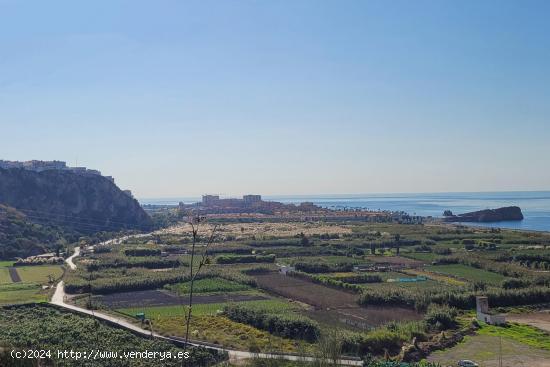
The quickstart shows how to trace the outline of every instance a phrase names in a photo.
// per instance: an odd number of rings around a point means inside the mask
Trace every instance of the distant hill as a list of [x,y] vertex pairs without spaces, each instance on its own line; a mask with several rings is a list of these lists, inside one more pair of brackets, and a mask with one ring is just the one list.
[[152,226],[152,220],[135,199],[121,190],[109,179],[100,175],[78,174],[70,171],[58,170],[50,170],[39,172],[17,168],[5,169],[0,169],[0,204],[17,209],[19,221],[29,222],[57,226],[72,233],[91,234],[104,231],[111,232],[126,229],[149,230]]

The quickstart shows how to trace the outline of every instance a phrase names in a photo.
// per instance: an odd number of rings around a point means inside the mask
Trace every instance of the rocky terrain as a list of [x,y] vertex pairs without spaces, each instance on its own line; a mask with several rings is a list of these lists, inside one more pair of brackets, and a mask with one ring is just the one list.
[[511,221],[519,221],[525,219],[520,208],[516,206],[511,206],[509,207],[504,207],[496,209],[489,209],[472,212],[456,215],[448,215],[444,217],[444,220],[448,222],[488,222]]
[[14,208],[23,213],[28,220],[36,223],[57,225],[66,228],[73,229],[81,233],[92,233],[102,231],[114,231],[124,229],[150,229],[152,223],[151,219],[136,200],[121,190],[109,179],[99,175],[81,175],[69,171],[53,170],[38,172],[20,169],[0,169],[0,203]]

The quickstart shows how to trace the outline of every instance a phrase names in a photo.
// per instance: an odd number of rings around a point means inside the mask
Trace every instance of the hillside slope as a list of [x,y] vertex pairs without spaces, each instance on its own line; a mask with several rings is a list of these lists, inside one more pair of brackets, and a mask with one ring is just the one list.
[[13,208],[0,204],[0,259],[12,259],[18,257],[24,257],[43,253],[54,247],[56,242],[59,241],[59,229],[55,227],[45,226],[28,221],[25,215]]
[[8,205],[25,214],[26,217],[34,222],[58,225],[82,233],[93,233],[101,231],[115,231],[123,229],[138,229],[143,230],[150,229],[152,225],[151,219],[136,200],[132,198],[119,189],[113,182],[103,176],[95,175],[81,175],[69,171],[53,170],[38,172],[20,169],[0,169],[0,204]]

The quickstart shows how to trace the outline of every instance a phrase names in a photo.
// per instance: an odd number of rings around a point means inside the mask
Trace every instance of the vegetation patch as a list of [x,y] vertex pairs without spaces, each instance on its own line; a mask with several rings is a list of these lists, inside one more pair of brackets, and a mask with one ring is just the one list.
[[[124,330],[111,327],[90,317],[67,313],[48,305],[35,305],[6,309],[0,309],[0,341],[11,347],[15,347],[52,350],[51,358],[61,365],[70,367],[82,365],[82,361],[73,359],[58,359],[55,350],[70,350],[84,352],[93,349],[109,351],[114,350],[121,352],[140,351],[144,350],[176,353],[183,350],[175,347],[167,342],[142,338]],[[191,357],[188,361],[193,366],[207,366],[218,362],[225,356],[200,348],[192,348]],[[159,365],[159,360],[149,359],[136,359],[123,361],[116,365],[146,367]],[[113,366],[113,359],[93,360],[93,366],[104,367]],[[180,366],[182,362],[176,359],[162,361],[162,366]]]
[[500,326],[489,325],[484,323],[480,323],[480,328],[477,332],[481,335],[501,336],[502,337],[511,339],[516,341],[539,349],[550,350],[550,334],[531,326],[514,323],[507,323],[506,325]]
[[[194,283],[194,293],[210,293],[229,292],[233,292],[249,290],[251,287],[248,285],[217,277],[207,278],[196,280]],[[182,283],[167,285],[164,288],[179,294],[188,294],[190,291],[190,281]]]
[[454,276],[471,281],[481,281],[485,282],[489,284],[493,284],[497,285],[501,283],[505,278],[503,275],[481,269],[476,268],[468,266],[461,264],[451,264],[447,265],[431,265],[426,267],[427,270],[432,272],[451,275]]
[[63,275],[63,271],[62,267],[58,266],[50,266],[47,265],[43,266],[23,266],[17,267],[17,271],[20,277],[22,282],[32,282],[42,284],[47,284],[54,281],[58,279]]

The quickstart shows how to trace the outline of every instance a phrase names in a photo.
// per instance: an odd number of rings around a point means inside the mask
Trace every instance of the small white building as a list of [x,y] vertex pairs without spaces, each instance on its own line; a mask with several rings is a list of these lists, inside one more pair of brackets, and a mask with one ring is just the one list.
[[477,320],[493,325],[501,325],[506,324],[505,316],[501,315],[491,314],[489,310],[488,298],[484,296],[476,296],[476,308]]
[[284,265],[280,266],[279,271],[281,274],[286,275],[290,272],[291,272],[295,271],[295,267],[291,266]]

